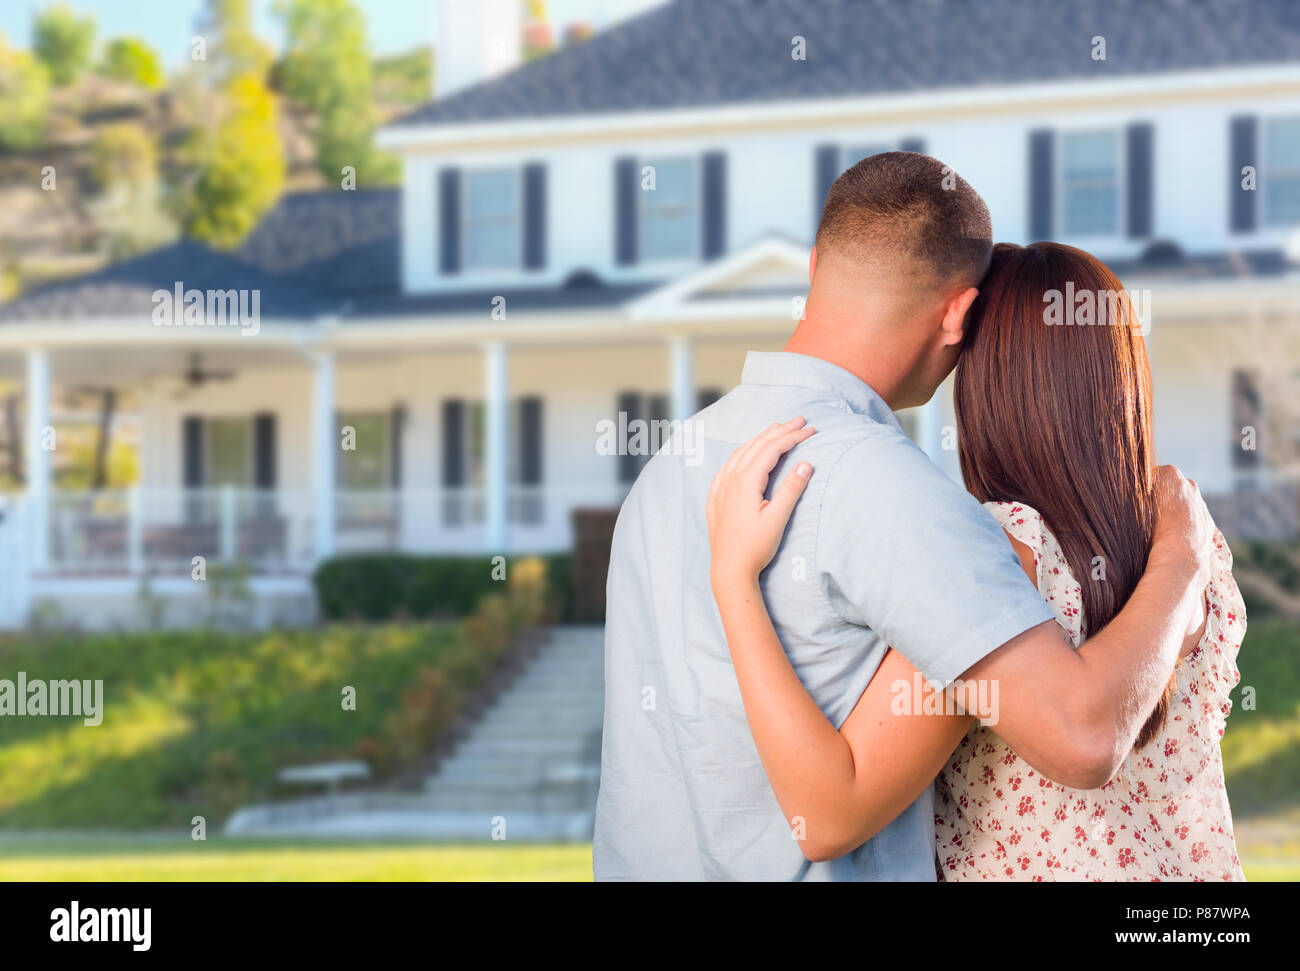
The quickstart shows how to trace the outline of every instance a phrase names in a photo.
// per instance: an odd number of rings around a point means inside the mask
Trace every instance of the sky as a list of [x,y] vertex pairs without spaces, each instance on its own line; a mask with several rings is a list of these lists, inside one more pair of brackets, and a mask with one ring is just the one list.
[[[125,34],[140,36],[159,51],[169,66],[189,57],[189,40],[203,0],[67,0],[76,10],[96,16],[99,40]],[[435,0],[355,0],[366,14],[371,48],[377,54],[406,51],[432,39]],[[663,0],[548,0],[550,20],[557,29],[572,21],[588,21],[599,29]],[[0,0],[0,30],[14,46],[29,47],[32,13],[49,5],[51,0]],[[282,35],[273,11],[273,0],[253,0],[258,31],[267,41],[278,48]]]

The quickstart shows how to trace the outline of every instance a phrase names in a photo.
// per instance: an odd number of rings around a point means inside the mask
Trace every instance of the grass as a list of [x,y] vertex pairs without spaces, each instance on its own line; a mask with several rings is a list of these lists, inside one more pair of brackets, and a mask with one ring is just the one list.
[[[92,829],[177,831],[199,814],[215,829],[236,806],[284,794],[275,781],[279,767],[339,758],[363,758],[381,773],[419,759],[455,712],[466,692],[489,671],[509,634],[482,622],[476,628],[424,624],[399,627],[352,627],[259,633],[174,632],[0,640],[0,673],[12,680],[20,670],[29,678],[103,680],[103,723],[90,729],[75,717],[6,717],[0,720],[0,827],[7,829]],[[347,688],[355,689],[355,708],[344,706]]]
[[[1250,620],[1238,663],[1242,679],[1232,693],[1233,706],[1221,745],[1228,791],[1236,820],[1287,815],[1300,809],[1300,629],[1276,616],[1259,621]],[[1291,831],[1300,835],[1300,826]]]
[[574,882],[591,880],[591,846],[582,844],[536,845],[503,842],[477,845],[438,845],[403,843],[330,843],[219,838],[199,843],[177,837],[38,836],[34,837],[0,837],[0,881],[452,881],[529,881]]
[[[178,837],[44,835],[0,837],[0,881],[95,881],[329,881],[517,881],[582,882],[592,880],[590,844],[532,845],[506,842],[470,845],[377,842],[371,843],[337,843],[219,838],[199,843]],[[1245,873],[1249,881],[1300,881],[1300,855],[1288,860],[1245,860]]]

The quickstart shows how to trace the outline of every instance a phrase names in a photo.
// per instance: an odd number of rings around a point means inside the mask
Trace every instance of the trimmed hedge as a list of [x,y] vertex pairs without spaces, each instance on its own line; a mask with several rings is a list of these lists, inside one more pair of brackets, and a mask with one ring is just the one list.
[[[502,591],[503,583],[493,579],[493,558],[489,556],[427,556],[403,554],[368,554],[337,557],[320,564],[312,578],[321,614],[329,620],[360,620],[382,622],[396,619],[462,617],[472,613],[483,596]],[[546,604],[551,619],[569,620],[572,600],[572,565],[568,553],[535,557],[545,562],[547,583]],[[507,557],[506,574],[517,564],[534,557]]]

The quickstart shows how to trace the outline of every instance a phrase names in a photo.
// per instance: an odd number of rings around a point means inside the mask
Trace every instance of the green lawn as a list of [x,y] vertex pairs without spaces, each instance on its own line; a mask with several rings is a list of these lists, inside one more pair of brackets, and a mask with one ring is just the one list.
[[[591,848],[589,844],[533,845],[504,842],[472,845],[438,845],[407,843],[332,843],[226,839],[192,842],[183,838],[83,836],[45,836],[37,837],[0,837],[0,881],[553,881],[591,881]],[[1284,861],[1245,861],[1247,879],[1259,881],[1300,881],[1300,855]]]
[[420,759],[455,713],[467,691],[491,670],[510,636],[503,621],[477,617],[463,625],[350,626],[258,633],[198,631],[0,639],[0,672],[12,679],[21,670],[31,679],[103,680],[102,725],[87,728],[78,717],[7,717],[0,720],[0,830],[188,830],[193,816],[202,815],[214,831],[237,806],[287,795],[275,782],[278,768],[341,758],[365,759],[380,775]]
[[335,843],[216,839],[198,843],[182,838],[79,836],[44,836],[36,837],[0,837],[0,882],[21,881],[591,881],[591,845],[530,845],[505,842],[474,845],[439,845],[404,843]]

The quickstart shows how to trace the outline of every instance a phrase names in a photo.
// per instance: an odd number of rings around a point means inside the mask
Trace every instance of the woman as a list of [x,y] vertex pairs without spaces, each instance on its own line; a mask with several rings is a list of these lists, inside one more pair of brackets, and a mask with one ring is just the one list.
[[[940,713],[924,718],[895,717],[887,725],[896,744],[870,754],[871,765],[856,764],[844,737],[856,717],[886,724],[891,697],[922,680],[899,652],[890,650],[855,709],[838,731],[824,718],[791,718],[793,692],[802,691],[784,655],[757,588],[758,575],[774,555],[789,517],[766,515],[748,444],[740,448],[715,480],[707,511],[713,555],[711,577],[751,728],[778,801],[792,818],[802,806],[817,805],[818,857],[846,852],[883,828],[903,807],[895,781],[910,773],[911,793],[924,787],[915,766],[941,766],[936,785],[936,858],[943,879],[1126,880],[1241,880],[1218,744],[1238,677],[1235,658],[1245,632],[1245,614],[1222,535],[1216,535],[1219,563],[1206,593],[1204,622],[1187,639],[1173,678],[1119,773],[1099,790],[1073,790],[1042,778],[988,728],[943,705],[917,708]],[[1150,369],[1135,315],[1119,281],[1099,260],[1073,247],[1039,242],[1027,247],[999,244],[968,318],[968,335],[954,385],[961,467],[966,486],[998,519],[1023,565],[1076,647],[1119,613],[1144,571],[1155,521]],[[1091,326],[1052,326],[1043,309],[1065,293],[1094,295]],[[803,461],[791,473],[805,482],[814,471]]]

